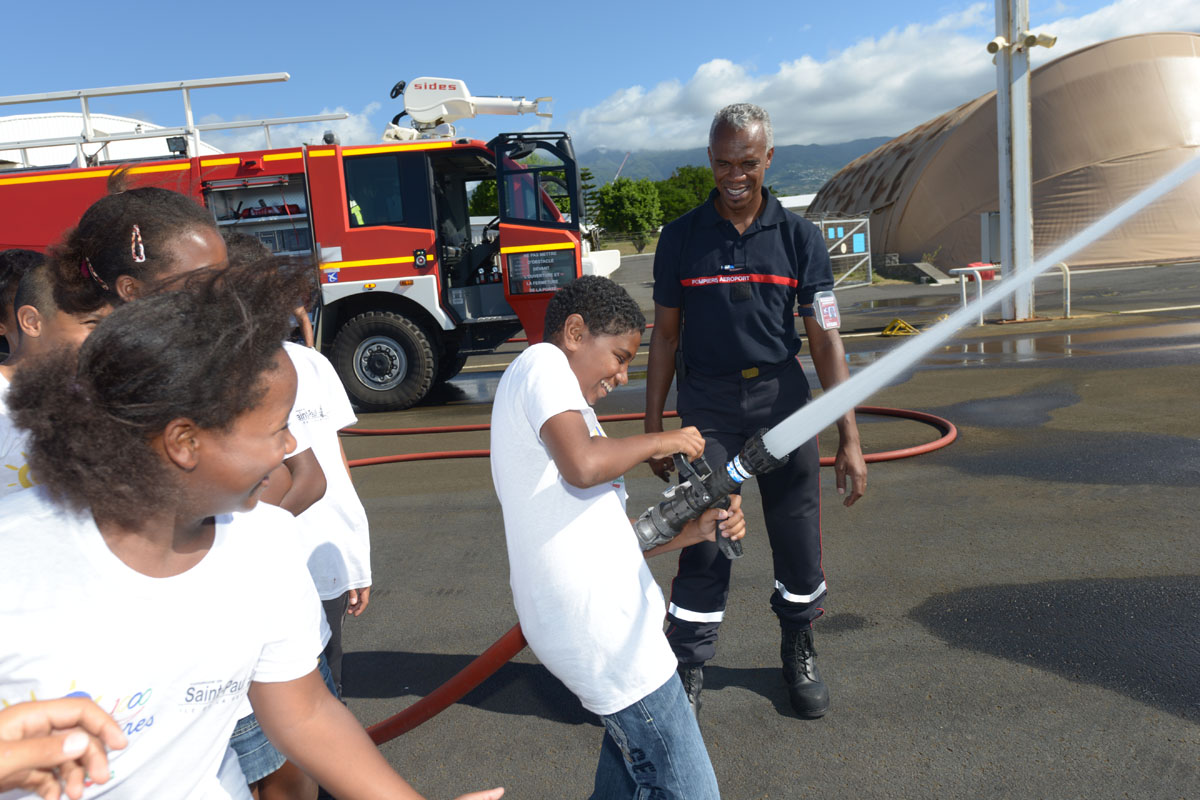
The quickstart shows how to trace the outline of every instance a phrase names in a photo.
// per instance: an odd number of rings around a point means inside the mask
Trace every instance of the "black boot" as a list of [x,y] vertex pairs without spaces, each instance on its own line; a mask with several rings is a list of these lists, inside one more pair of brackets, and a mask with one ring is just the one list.
[[697,721],[701,705],[700,695],[703,687],[703,663],[696,664],[679,664],[677,670],[691,709]]
[[822,680],[816,664],[816,651],[813,647],[813,631],[809,628],[804,630],[784,629],[781,642],[781,653],[784,680],[787,685],[792,706],[796,713],[803,718],[814,719],[822,717],[829,708],[829,694],[827,686]]

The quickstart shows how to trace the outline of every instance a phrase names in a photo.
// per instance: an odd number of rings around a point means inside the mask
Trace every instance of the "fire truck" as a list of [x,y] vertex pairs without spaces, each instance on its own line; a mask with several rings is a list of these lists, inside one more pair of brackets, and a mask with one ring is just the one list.
[[[319,273],[318,347],[330,358],[355,404],[367,411],[401,410],[420,402],[435,384],[457,375],[469,355],[490,352],[523,329],[532,343],[540,340],[546,305],[556,289],[581,274],[594,256],[613,260],[615,251],[592,255],[582,234],[578,169],[570,137],[564,132],[505,133],[487,142],[457,137],[452,122],[482,114],[539,114],[546,98],[473,97],[461,80],[426,77],[396,84],[391,95],[404,103],[379,144],[343,146],[328,132],[322,143],[272,149],[269,126],[336,118],[332,115],[197,125],[193,123],[190,89],[288,79],[284,73],[0,98],[0,105],[77,98],[83,102],[83,132],[77,136],[0,143],[0,151],[26,153],[37,147],[73,147],[77,155],[70,166],[51,168],[16,165],[0,172],[0,249],[18,247],[43,250],[57,240],[106,189],[106,179],[119,167],[127,168],[135,185],[156,185],[190,194],[212,211],[217,225],[254,234],[278,254],[312,256]],[[185,126],[100,134],[90,120],[87,98],[182,89],[187,120]],[[267,133],[267,148],[230,153],[201,150],[199,131],[260,124]],[[167,139],[167,155],[104,159],[117,143],[146,138]],[[498,214],[473,225],[469,213],[470,191],[496,192]],[[89,156],[85,146],[104,146]]]

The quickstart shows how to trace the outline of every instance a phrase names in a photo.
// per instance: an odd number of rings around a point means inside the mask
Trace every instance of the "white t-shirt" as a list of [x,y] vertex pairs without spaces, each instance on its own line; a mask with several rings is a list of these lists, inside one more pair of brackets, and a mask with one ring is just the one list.
[[0,374],[0,497],[31,487],[35,484],[30,475],[27,460],[27,432],[16,427],[11,419],[5,399],[10,383],[4,376]]
[[[240,707],[251,681],[278,682],[300,678],[315,669],[321,649],[322,610],[304,565],[288,543],[296,536],[294,519],[286,511],[261,503],[251,511],[218,517],[212,548],[198,564],[180,575],[154,579],[131,569],[108,548],[89,513],[74,514],[55,504],[40,487],[0,500],[0,562],[5,573],[0,590],[0,704],[73,695],[88,695],[116,720],[129,738],[128,747],[110,754],[113,781],[89,788],[83,796],[121,798],[174,797],[194,800],[230,797],[217,778]],[[21,797],[13,791],[0,798]]]
[[297,517],[301,527],[309,570],[322,600],[331,600],[350,590],[371,586],[369,531],[367,515],[342,460],[338,430],[358,422],[348,397],[332,364],[316,350],[286,341],[284,347],[296,370],[298,379],[296,400],[289,418],[289,429],[298,440],[302,439],[310,445],[326,477],[327,486],[324,496]]
[[514,604],[526,639],[541,662],[580,699],[584,707],[600,715],[613,714],[650,694],[669,679],[677,663],[662,631],[665,607],[662,593],[650,573],[626,515],[624,479],[582,490],[565,482],[539,435],[544,423],[559,412],[580,411],[593,435],[604,435],[562,351],[550,342],[533,345],[514,360],[501,378],[493,406],[491,436],[491,471],[503,510]]

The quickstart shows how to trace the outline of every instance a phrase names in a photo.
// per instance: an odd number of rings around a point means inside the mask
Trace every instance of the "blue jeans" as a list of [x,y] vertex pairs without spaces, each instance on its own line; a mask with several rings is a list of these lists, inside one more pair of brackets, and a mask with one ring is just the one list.
[[680,679],[674,672],[665,684],[641,700],[611,715],[601,717],[606,730],[603,742],[591,800],[719,800],[719,789],[697,722],[691,711]]
[[[237,722],[229,743],[238,755],[239,763],[248,784],[254,784],[280,769],[286,759],[268,740],[258,723],[256,716],[252,713]],[[337,696],[330,670],[323,653],[318,657],[318,669],[327,686],[333,694]]]

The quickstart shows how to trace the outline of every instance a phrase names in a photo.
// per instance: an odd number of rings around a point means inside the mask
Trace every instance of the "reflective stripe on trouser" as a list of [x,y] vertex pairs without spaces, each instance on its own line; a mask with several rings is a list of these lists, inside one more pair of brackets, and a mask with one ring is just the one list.
[[[766,527],[766,541],[753,530],[743,543],[747,549],[770,544],[775,582],[770,604],[784,627],[804,628],[821,615],[826,588],[821,562],[819,474],[819,457],[815,438],[797,450],[784,467],[757,477]],[[692,374],[682,381],[677,405],[684,425],[695,425],[706,438],[705,456],[714,469],[736,455],[750,435],[783,419],[809,398],[808,383],[797,361],[756,379],[709,378]],[[678,574],[672,582],[667,637],[680,663],[701,663],[712,657],[727,598],[731,562],[722,555],[715,544],[706,542],[680,551]]]

